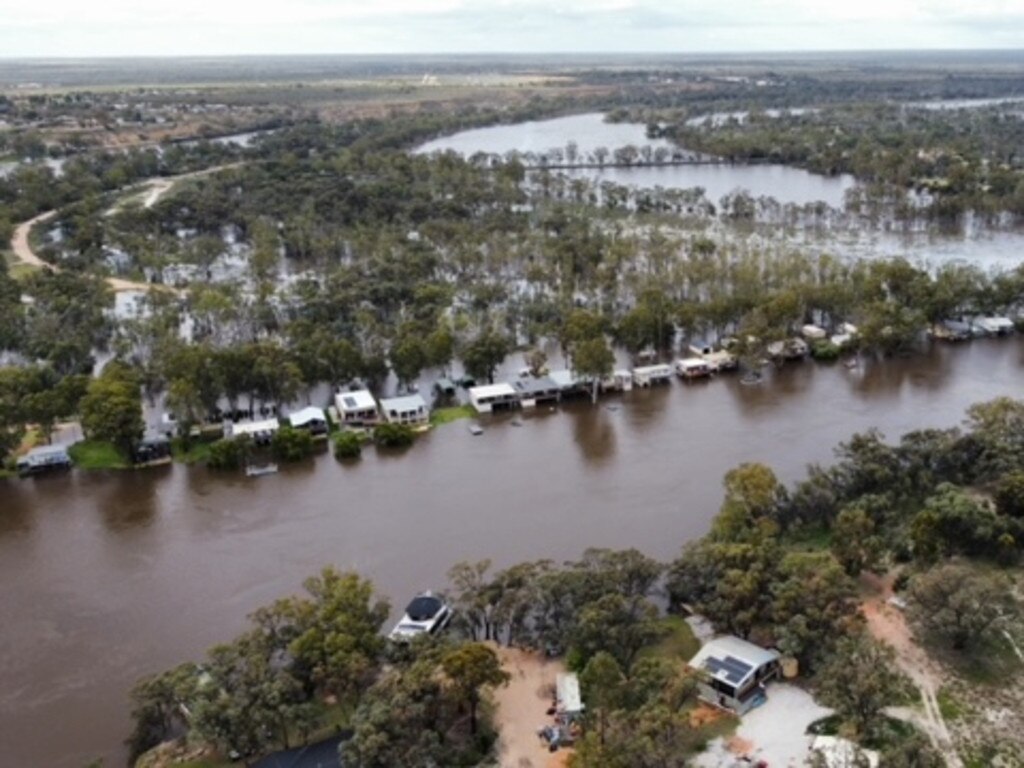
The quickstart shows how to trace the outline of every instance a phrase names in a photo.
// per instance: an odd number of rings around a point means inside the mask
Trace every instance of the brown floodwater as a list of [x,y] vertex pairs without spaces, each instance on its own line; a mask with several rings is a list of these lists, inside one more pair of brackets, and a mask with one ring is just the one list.
[[801,476],[808,462],[829,462],[834,445],[856,431],[879,426],[890,438],[919,427],[956,425],[971,402],[1021,393],[1023,340],[1015,338],[933,348],[928,354],[850,369],[807,362],[788,366],[759,385],[744,385],[735,377],[635,392],[594,407],[585,402],[525,417],[522,428],[514,428],[507,417],[483,422],[487,431],[474,438],[462,421],[439,428],[402,454],[379,455],[371,448],[355,466],[341,466],[328,455],[276,475],[250,479],[176,466],[150,471],[69,475],[0,483],[0,766],[76,768],[101,755],[109,767],[124,764],[122,742],[129,730],[127,692],[137,678],[192,658],[243,629],[247,612],[299,588],[303,579],[327,564],[359,570],[398,606],[422,588],[442,586],[447,567],[461,559],[492,558],[497,566],[535,558],[573,559],[586,547],[637,547],[658,558],[671,559],[683,543],[704,534],[721,500],[721,477],[742,461],[766,461],[788,482]]

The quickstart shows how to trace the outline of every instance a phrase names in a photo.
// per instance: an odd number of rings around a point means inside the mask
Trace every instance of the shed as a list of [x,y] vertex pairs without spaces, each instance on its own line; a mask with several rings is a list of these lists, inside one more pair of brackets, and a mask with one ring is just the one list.
[[16,465],[18,473],[22,477],[60,469],[68,469],[73,465],[65,445],[51,445],[49,446],[40,446],[32,449],[18,459]]
[[516,390],[511,384],[503,382],[495,384],[469,388],[469,395],[472,406],[480,413],[489,413],[495,410],[510,409],[519,406],[519,396]]
[[418,426],[428,424],[430,419],[430,413],[428,405],[419,393],[400,397],[382,399],[380,403],[384,419],[390,423]]
[[521,403],[524,408],[532,408],[546,403],[555,404],[560,400],[561,387],[549,377],[525,377],[515,381],[514,386],[518,392]]
[[440,394],[444,396],[451,397],[456,394],[456,384],[448,378],[439,378],[434,384],[434,389]]
[[151,466],[170,463],[172,455],[170,439],[162,435],[153,435],[143,439],[132,451],[132,460],[135,465]]
[[313,406],[309,406],[293,413],[289,414],[288,419],[292,427],[299,429],[305,429],[315,435],[327,433],[327,418],[323,409]]
[[556,706],[558,714],[570,720],[574,719],[582,715],[584,708],[581,698],[579,683],[577,675],[573,673],[559,673],[556,677]]
[[624,392],[632,390],[634,381],[633,372],[625,369],[617,369],[607,376],[601,381],[601,387],[603,391]]
[[706,702],[742,715],[763,701],[764,694],[763,683],[779,675],[781,655],[776,651],[767,649],[733,636],[721,636],[708,641],[689,662],[689,667],[705,672],[707,679],[698,684],[698,696]]
[[365,389],[352,391],[340,391],[335,396],[335,404],[339,414],[340,421],[344,424],[352,426],[372,426],[378,423],[380,419],[376,401],[371,393]]

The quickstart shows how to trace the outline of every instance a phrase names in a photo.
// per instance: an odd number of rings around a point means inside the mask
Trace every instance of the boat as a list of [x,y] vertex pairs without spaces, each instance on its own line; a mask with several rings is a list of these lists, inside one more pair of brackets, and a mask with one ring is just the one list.
[[517,417],[511,420],[511,426],[516,427],[522,427],[524,423],[523,423],[522,419],[521,419]]
[[446,628],[452,617],[452,610],[443,599],[429,590],[414,597],[406,608],[403,616],[388,636],[392,641],[401,642],[408,641],[420,635],[432,635],[440,632]]
[[475,423],[470,423],[467,428],[472,435],[478,435],[482,434],[484,430],[480,425]]
[[270,463],[262,465],[246,467],[246,475],[250,477],[256,477],[278,473],[278,465],[273,463]]

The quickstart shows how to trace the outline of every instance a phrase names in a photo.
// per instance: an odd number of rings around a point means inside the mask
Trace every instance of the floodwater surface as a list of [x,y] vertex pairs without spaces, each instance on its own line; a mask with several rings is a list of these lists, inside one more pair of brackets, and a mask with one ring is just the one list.
[[139,677],[200,656],[212,644],[233,638],[254,608],[300,589],[302,580],[327,564],[362,571],[399,608],[418,590],[444,586],[444,572],[458,560],[492,558],[498,568],[532,558],[574,559],[587,547],[635,547],[667,561],[687,542],[704,534],[721,500],[720,480],[727,470],[744,461],[765,461],[787,482],[802,476],[808,462],[830,462],[833,447],[856,431],[878,426],[892,438],[914,428],[957,425],[971,402],[1021,393],[1023,340],[1015,338],[939,347],[919,356],[848,369],[804,361],[772,373],[761,385],[745,386],[734,376],[688,385],[674,381],[670,386],[525,415],[523,428],[512,428],[507,417],[483,421],[484,434],[471,437],[463,421],[439,427],[403,453],[380,454],[370,448],[356,465],[342,466],[328,454],[273,476],[252,478],[178,466],[148,471],[67,475],[0,483],[0,763],[16,767],[76,768],[101,755],[112,768],[125,762],[122,741],[130,731],[128,691]]
[[[716,203],[724,196],[742,188],[755,196],[773,196],[782,203],[806,204],[822,201],[834,207],[843,206],[845,191],[856,184],[852,176],[827,177],[782,165],[741,165],[687,165],[621,168],[582,168],[567,172],[572,176],[636,187],[703,188],[708,199]],[[557,149],[564,149],[569,142],[575,142],[581,155],[586,155],[601,147],[613,151],[628,145],[674,148],[673,144],[664,139],[647,139],[645,125],[633,123],[607,123],[600,112],[567,117],[468,130],[431,141],[416,148],[417,153],[453,151],[465,157],[480,153],[504,155],[510,151],[542,153]]]

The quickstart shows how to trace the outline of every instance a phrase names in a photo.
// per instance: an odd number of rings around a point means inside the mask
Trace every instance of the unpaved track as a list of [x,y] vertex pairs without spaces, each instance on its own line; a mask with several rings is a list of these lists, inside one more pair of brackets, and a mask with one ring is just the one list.
[[898,666],[919,689],[924,711],[904,707],[890,709],[890,715],[914,723],[925,733],[940,752],[950,768],[964,768],[964,764],[956,750],[947,725],[942,715],[936,695],[942,683],[942,674],[934,663],[915,641],[902,611],[889,604],[887,600],[892,596],[892,575],[882,579],[865,575],[862,580],[871,590],[870,595],[862,602],[861,609],[873,636],[894,649]]
[[[11,249],[18,263],[47,270],[55,273],[60,272],[60,268],[44,260],[32,250],[29,238],[31,230],[37,225],[45,222],[55,217],[58,211],[50,210],[22,223],[16,228],[11,244]],[[156,177],[131,185],[135,187],[149,185],[151,188],[143,204],[147,208],[151,207],[180,181],[204,176],[239,166],[243,163],[233,163],[171,177]],[[116,292],[138,291],[147,292],[157,290],[168,291],[181,295],[181,291],[166,285],[134,281],[109,276],[105,281]]]

